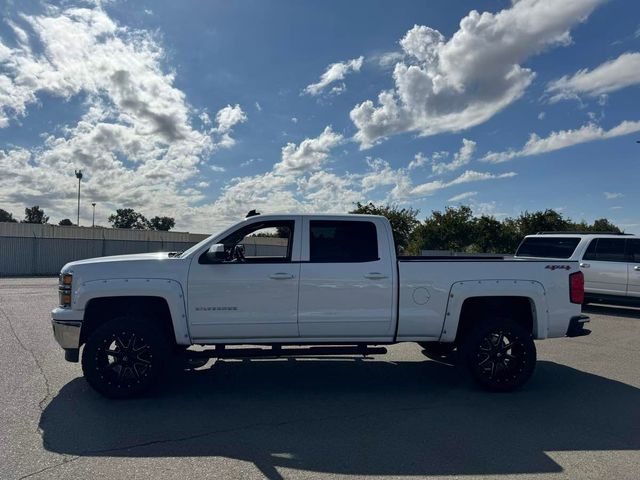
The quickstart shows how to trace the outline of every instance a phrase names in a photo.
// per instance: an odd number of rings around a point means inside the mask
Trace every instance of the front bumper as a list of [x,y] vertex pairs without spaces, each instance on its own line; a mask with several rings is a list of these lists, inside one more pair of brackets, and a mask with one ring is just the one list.
[[566,334],[567,337],[576,337],[589,335],[591,332],[591,330],[585,329],[584,325],[590,321],[588,316],[584,315],[579,315],[571,318]]
[[81,322],[52,320],[52,324],[55,338],[59,345],[64,349],[79,349],[80,339]]
[[77,362],[80,343],[80,335],[82,323],[82,314],[69,309],[57,308],[52,311],[52,323],[54,338],[65,351],[65,358],[69,361]]

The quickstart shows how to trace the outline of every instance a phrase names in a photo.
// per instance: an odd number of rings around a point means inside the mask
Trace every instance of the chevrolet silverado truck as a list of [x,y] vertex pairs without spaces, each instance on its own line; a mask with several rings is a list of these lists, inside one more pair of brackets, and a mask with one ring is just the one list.
[[[581,314],[584,291],[583,275],[575,261],[461,257],[397,257],[391,225],[385,217],[364,215],[257,215],[252,216],[182,252],[138,254],[106,257],[70,262],[62,268],[59,279],[59,306],[52,311],[53,332],[68,361],[78,362],[81,348],[83,376],[94,389],[107,397],[122,398],[143,394],[164,377],[169,366],[185,359],[384,354],[386,345],[402,342],[418,342],[431,359],[451,354],[483,388],[500,391],[512,390],[527,382],[536,365],[535,339],[587,335],[584,323],[589,319]],[[194,344],[205,348],[190,349]]]

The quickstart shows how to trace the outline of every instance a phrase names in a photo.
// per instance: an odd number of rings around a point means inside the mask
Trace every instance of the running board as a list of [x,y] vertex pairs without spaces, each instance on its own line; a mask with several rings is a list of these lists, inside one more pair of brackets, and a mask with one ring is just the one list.
[[183,355],[187,358],[193,359],[200,358],[265,358],[319,356],[346,355],[382,355],[387,353],[387,349],[383,347],[355,346],[322,346],[300,347],[282,347],[277,345],[270,348],[225,348],[225,346],[217,346],[213,349],[209,349],[201,351],[193,351],[189,350],[185,351]]

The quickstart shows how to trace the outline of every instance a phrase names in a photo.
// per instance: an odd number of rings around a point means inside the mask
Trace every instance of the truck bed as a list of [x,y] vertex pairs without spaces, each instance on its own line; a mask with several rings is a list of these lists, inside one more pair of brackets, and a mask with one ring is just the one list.
[[494,297],[530,297],[531,307],[537,319],[536,338],[564,336],[570,317],[579,313],[579,306],[568,302],[568,273],[579,271],[577,261],[541,260],[526,261],[501,257],[482,258],[476,257],[421,257],[398,257],[399,297],[399,318],[397,336],[398,340],[428,340],[453,341],[457,324],[464,302],[470,298],[483,296]]

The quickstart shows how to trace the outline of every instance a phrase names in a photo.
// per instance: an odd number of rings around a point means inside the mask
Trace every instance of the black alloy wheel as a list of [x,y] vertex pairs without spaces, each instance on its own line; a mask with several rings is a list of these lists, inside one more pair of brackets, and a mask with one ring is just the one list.
[[167,340],[160,328],[151,322],[121,317],[110,321],[102,325],[91,334],[84,348],[82,360],[83,371],[86,379],[91,386],[100,393],[110,398],[126,398],[139,395],[150,389],[163,374],[169,350]]
[[473,329],[464,343],[464,354],[467,366],[473,377],[481,386],[490,390],[499,391],[509,391],[520,387],[530,378],[535,367],[536,359],[536,351],[532,334],[516,323],[509,319],[496,320],[486,322]]

